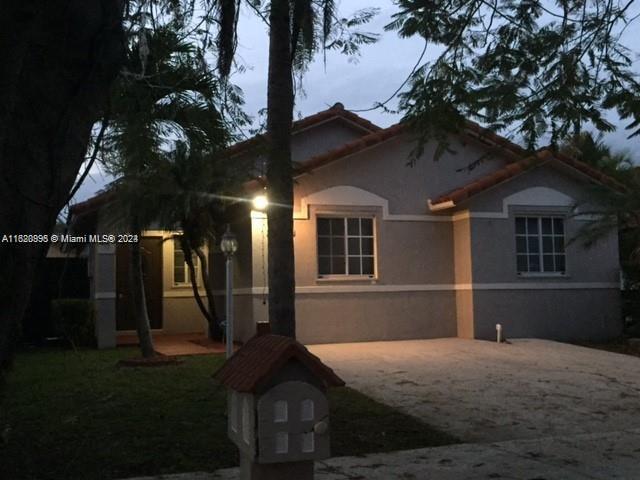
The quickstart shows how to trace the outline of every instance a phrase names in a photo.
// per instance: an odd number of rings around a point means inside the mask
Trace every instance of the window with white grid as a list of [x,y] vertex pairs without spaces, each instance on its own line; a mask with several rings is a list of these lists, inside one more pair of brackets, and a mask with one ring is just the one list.
[[374,248],[374,219],[370,217],[317,217],[317,226],[318,277],[323,277],[336,275],[343,276],[364,276],[373,277],[375,273]]
[[555,216],[519,216],[515,218],[517,271],[519,274],[526,273],[545,273],[564,274],[566,269],[564,218]]

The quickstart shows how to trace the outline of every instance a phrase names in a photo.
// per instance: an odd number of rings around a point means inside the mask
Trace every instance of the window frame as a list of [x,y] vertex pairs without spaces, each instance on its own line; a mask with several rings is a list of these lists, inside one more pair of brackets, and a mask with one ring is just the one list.
[[[337,280],[348,281],[373,281],[378,279],[378,255],[377,240],[378,236],[377,229],[377,216],[373,212],[317,212],[314,217],[315,257],[316,280],[321,281],[333,281]],[[319,244],[318,219],[341,219],[344,223],[344,248],[345,274],[321,274],[319,262]],[[353,274],[347,273],[349,269],[349,257],[348,242],[349,238],[372,238],[373,247],[371,255],[362,255],[362,251],[358,256],[361,260],[362,267],[362,257],[372,257],[373,267],[373,274]],[[349,236],[348,231],[348,219],[370,219],[372,223],[372,235],[367,235]]]
[[[182,235],[174,235],[172,238],[172,247],[173,249],[171,259],[171,273],[172,283],[174,287],[191,287],[191,282],[190,273],[184,252],[181,247],[179,237]],[[178,251],[182,252],[184,258],[185,258],[184,262],[185,282],[177,282],[175,277],[176,273],[176,252]],[[201,275],[200,260],[196,255],[194,259],[195,260],[194,265],[196,277],[196,285],[201,286]]]
[[[567,253],[566,248],[567,224],[567,215],[553,212],[518,212],[514,214],[513,226],[514,230],[515,268],[518,277],[568,277]],[[537,255],[540,268],[540,271],[531,271],[529,262],[532,255]],[[538,252],[529,253],[529,238],[535,236],[537,238]],[[544,270],[544,259],[545,255],[553,257],[554,270]],[[529,234],[528,229],[528,219],[535,218],[537,222],[537,232],[534,234]],[[520,271],[518,267],[518,256],[525,256],[527,259],[527,271]],[[551,219],[551,234],[543,234],[542,223],[543,219]],[[517,222],[519,218],[525,218],[525,233],[518,233],[517,228]],[[525,238],[526,253],[519,252],[517,243],[519,237]],[[554,219],[560,219],[562,223],[562,234],[555,234]],[[556,256],[562,256],[564,261],[564,269],[560,270],[556,269]],[[545,251],[543,237],[551,237],[551,252]],[[563,244],[562,252],[556,252],[555,241],[558,237],[562,238]]]

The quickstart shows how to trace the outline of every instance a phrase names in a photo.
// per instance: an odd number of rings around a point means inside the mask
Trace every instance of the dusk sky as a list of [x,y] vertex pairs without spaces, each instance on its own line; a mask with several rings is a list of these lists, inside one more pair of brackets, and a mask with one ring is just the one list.
[[[347,16],[359,9],[373,7],[381,8],[378,16],[362,30],[381,34],[380,40],[375,44],[363,48],[361,57],[351,59],[329,51],[325,65],[320,54],[303,79],[304,95],[297,95],[294,118],[311,114],[327,108],[337,102],[342,102],[348,110],[366,109],[388,98],[401,85],[416,63],[424,46],[420,38],[400,39],[395,32],[385,32],[384,28],[397,8],[391,0],[349,0],[341,2],[340,15]],[[246,103],[245,111],[258,121],[258,111],[266,107],[266,96],[268,53],[268,42],[266,25],[251,11],[245,9],[240,16],[239,42],[236,60],[247,69],[243,73],[234,75],[232,81],[243,89]],[[94,168],[91,174],[76,196],[76,201],[83,201],[105,186],[108,179],[98,168]],[[640,139],[627,140],[625,131],[620,127],[616,132],[606,135],[605,140],[617,150],[627,150],[632,153],[640,151]],[[388,126],[398,121],[400,116],[375,110],[357,113],[383,127]],[[636,24],[624,34],[627,46],[633,46],[640,37],[640,27]],[[429,48],[425,59],[433,58],[437,47]],[[387,106],[392,109],[397,105],[394,99]],[[640,161],[640,156],[635,153],[636,161]],[[614,115],[611,120],[619,124]]]

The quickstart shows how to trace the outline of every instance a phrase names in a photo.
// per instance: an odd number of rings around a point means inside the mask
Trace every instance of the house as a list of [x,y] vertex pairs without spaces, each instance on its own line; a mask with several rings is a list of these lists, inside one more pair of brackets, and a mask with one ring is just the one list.
[[[615,181],[578,160],[543,149],[533,154],[470,121],[451,143],[453,150],[434,162],[434,145],[428,144],[413,166],[407,164],[416,142],[402,124],[383,129],[337,105],[293,124],[292,152],[296,168],[293,209],[295,244],[297,335],[302,343],[322,343],[444,337],[495,339],[498,323],[507,337],[536,337],[569,340],[606,339],[621,333],[618,243],[616,230],[587,250],[580,242],[570,242],[590,216],[574,214],[590,210],[589,197],[594,184],[617,188]],[[236,204],[232,228],[241,244],[235,258],[235,310],[237,339],[244,342],[254,334],[256,322],[267,320],[267,211],[253,210],[250,201]],[[176,232],[146,232],[144,241],[157,258],[150,276],[156,283],[155,301],[160,305],[155,326],[167,332],[204,331],[204,321],[199,315],[185,279],[183,258],[170,239]],[[92,294],[98,307],[98,335],[104,345],[111,344],[121,321],[116,312],[118,250],[111,245],[92,246]],[[260,136],[229,148],[229,157],[252,158],[259,167],[263,161]],[[80,217],[96,210],[96,198],[73,207],[72,214]],[[247,185],[247,198],[263,192],[259,181]],[[223,295],[222,268],[215,268],[219,293]]]

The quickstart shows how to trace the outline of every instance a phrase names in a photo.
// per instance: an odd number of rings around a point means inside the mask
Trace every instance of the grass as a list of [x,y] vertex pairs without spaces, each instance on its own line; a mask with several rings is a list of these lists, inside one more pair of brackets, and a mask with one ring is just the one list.
[[640,357],[640,343],[636,342],[631,342],[625,337],[604,343],[582,342],[576,344],[582,346],[617,353]]
[[[210,378],[222,361],[222,356],[187,357],[183,364],[154,368],[117,368],[116,361],[133,356],[131,348],[101,351],[36,351],[19,355],[7,382],[4,399],[0,400],[0,468],[3,479],[110,479],[193,471],[210,471],[238,464],[236,448],[226,437],[225,394]],[[332,455],[339,456],[424,447],[455,443],[455,439],[437,431],[414,419],[348,388],[331,391]]]

